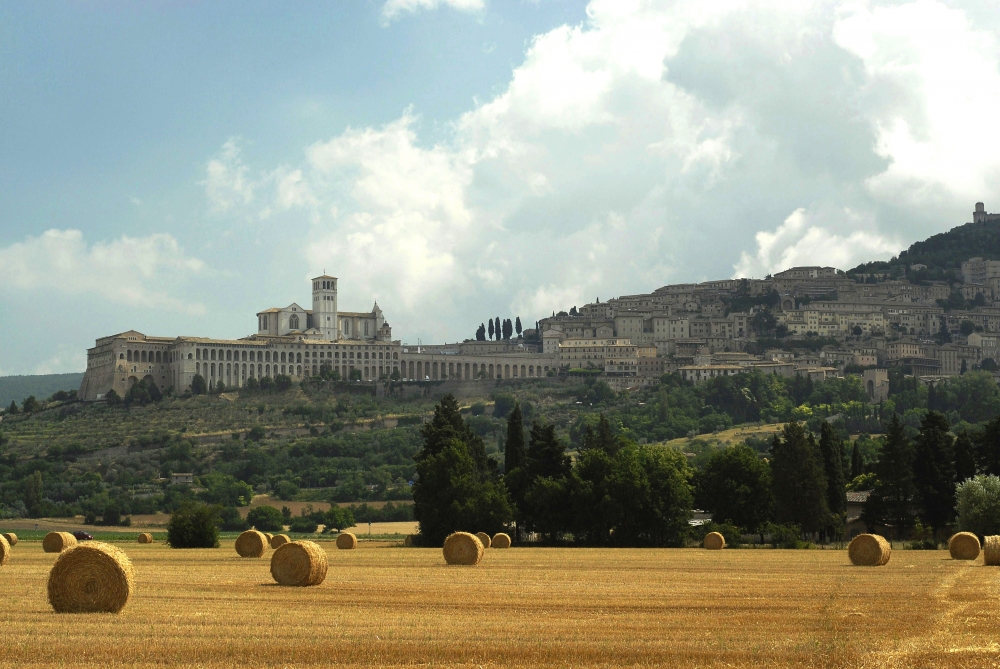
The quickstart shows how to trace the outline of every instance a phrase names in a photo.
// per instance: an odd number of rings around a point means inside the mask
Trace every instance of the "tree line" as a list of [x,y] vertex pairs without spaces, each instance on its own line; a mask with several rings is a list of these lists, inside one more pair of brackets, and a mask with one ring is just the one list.
[[523,331],[521,322],[518,316],[513,323],[510,319],[504,319],[502,322],[499,316],[480,325],[476,332],[476,341],[487,341],[487,335],[490,340],[510,340],[515,332],[520,338]]

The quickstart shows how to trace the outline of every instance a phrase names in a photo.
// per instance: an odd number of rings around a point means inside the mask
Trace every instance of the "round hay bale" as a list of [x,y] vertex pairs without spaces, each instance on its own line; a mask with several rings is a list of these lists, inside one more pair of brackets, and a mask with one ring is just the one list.
[[491,536],[483,532],[479,532],[474,535],[478,538],[483,545],[484,549],[487,549],[491,547]]
[[10,557],[11,551],[11,547],[5,536],[0,536],[0,566],[5,565],[8,561]]
[[851,541],[848,550],[850,561],[857,566],[883,566],[890,560],[891,548],[889,542],[880,535],[866,534],[860,534]]
[[984,565],[1000,566],[1000,536],[987,536],[984,541],[983,548]]
[[264,533],[264,534],[267,539],[269,546],[271,541],[272,540],[274,535],[270,533]]
[[978,538],[975,534],[968,532],[961,532],[953,535],[949,540],[948,545],[949,553],[953,559],[960,560],[975,560],[979,555],[981,551],[981,546]]
[[419,546],[420,538],[418,534],[409,534],[404,539],[404,547],[415,547]]
[[11,532],[12,533],[5,533],[1,536],[6,539],[10,546],[15,546],[18,542],[18,538],[16,534]]
[[327,574],[328,562],[326,553],[316,542],[300,540],[281,545],[272,555],[270,568],[272,576],[278,584],[288,586],[310,586],[322,584]]
[[140,544],[153,544],[153,537],[151,533],[140,533],[137,538],[137,542]]
[[48,583],[48,599],[54,610],[59,613],[120,612],[126,605],[134,589],[134,571],[128,556],[117,547],[96,541],[69,547],[59,555],[50,573]]
[[704,537],[703,544],[703,548],[710,550],[722,550],[726,545],[724,536],[718,532],[710,532]]
[[59,553],[71,547],[77,545],[77,540],[73,535],[67,532],[50,532],[43,538],[43,550],[47,553]]
[[481,560],[485,551],[484,546],[476,535],[463,532],[455,532],[447,537],[443,546],[444,558],[448,564],[459,565],[477,565]]
[[350,550],[357,548],[357,538],[353,533],[343,532],[337,537],[336,543],[337,549]]
[[512,542],[510,536],[505,533],[498,533],[491,539],[491,547],[499,549],[509,548]]
[[283,534],[276,534],[268,541],[272,549],[276,549],[281,546],[285,544],[290,543],[290,539],[287,535]]
[[263,556],[269,545],[265,535],[257,530],[247,530],[239,535],[235,543],[236,552],[243,558],[259,558]]

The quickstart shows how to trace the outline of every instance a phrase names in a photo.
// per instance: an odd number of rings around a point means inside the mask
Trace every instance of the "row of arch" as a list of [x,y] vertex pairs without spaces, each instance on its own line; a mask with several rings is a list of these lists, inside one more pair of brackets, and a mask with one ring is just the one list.
[[130,362],[168,363],[173,361],[173,355],[169,352],[138,350],[133,350],[129,349],[124,353],[119,353],[119,360],[126,360]]
[[547,375],[550,367],[539,365],[510,364],[498,365],[483,363],[468,363],[409,361],[404,360],[400,369],[403,380],[423,380],[427,378],[434,380],[444,380],[448,379],[459,380],[489,379],[500,378],[506,379],[517,378],[534,378]]
[[[195,374],[203,375],[211,388],[218,381],[222,381],[228,386],[242,387],[249,378],[273,377],[282,374],[299,377],[310,374],[310,365],[289,364],[285,365],[274,364],[230,363],[196,362]],[[363,380],[375,380],[389,377],[392,368],[387,365],[356,367],[361,371]],[[341,378],[348,379],[351,370],[355,369],[355,365],[345,365],[340,368]],[[311,375],[315,376],[320,373],[320,365],[314,363],[311,367]]]
[[[195,360],[212,361],[218,360],[231,361],[297,363],[316,364],[317,352],[312,352],[311,359],[309,350],[305,354],[305,361],[303,361],[303,353],[270,351],[235,351],[228,349],[218,349],[198,348],[195,353]],[[331,359],[341,360],[349,358],[346,350],[341,358],[341,352],[331,353],[318,352],[318,357],[324,362],[332,364]],[[393,354],[378,352],[364,352],[363,357],[367,360],[370,354],[372,360],[383,359],[398,358],[398,353]],[[356,355],[358,360],[362,360],[362,352],[358,351]],[[356,354],[351,351],[350,356],[352,365]]]

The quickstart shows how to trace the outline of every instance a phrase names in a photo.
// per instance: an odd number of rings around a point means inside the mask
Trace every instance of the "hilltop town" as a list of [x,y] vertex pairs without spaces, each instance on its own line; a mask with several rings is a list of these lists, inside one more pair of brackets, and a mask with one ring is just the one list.
[[851,270],[817,266],[793,267],[761,279],[744,278],[662,286],[647,294],[627,295],[555,312],[524,331],[498,321],[462,343],[412,346],[392,338],[392,329],[377,302],[369,313],[338,311],[338,278],[325,275],[313,279],[312,310],[294,303],[257,312],[257,333],[239,339],[221,340],[194,336],[160,337],[129,331],[100,339],[88,353],[88,368],[79,392],[81,400],[101,400],[112,390],[120,397],[141,381],[163,392],[252,387],[283,375],[294,381],[316,376],[353,381],[473,381],[533,378],[571,374],[599,376],[616,391],[650,386],[667,372],[696,383],[753,369],[786,377],[802,375],[817,381],[851,372],[862,374],[871,401],[887,398],[888,369],[894,367],[927,383],[974,369],[996,371],[1000,310],[1000,260],[954,256],[969,248],[993,250],[1000,220],[977,202],[971,223],[918,243],[889,262],[868,263]]

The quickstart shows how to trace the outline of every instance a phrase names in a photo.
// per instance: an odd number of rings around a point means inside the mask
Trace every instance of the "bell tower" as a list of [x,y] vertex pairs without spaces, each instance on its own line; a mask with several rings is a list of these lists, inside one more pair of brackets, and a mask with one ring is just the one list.
[[323,338],[329,341],[336,341],[338,332],[337,283],[337,278],[325,275],[313,278],[313,327],[321,331]]

